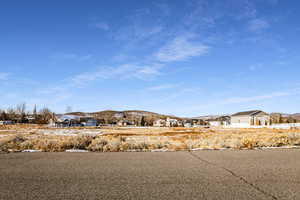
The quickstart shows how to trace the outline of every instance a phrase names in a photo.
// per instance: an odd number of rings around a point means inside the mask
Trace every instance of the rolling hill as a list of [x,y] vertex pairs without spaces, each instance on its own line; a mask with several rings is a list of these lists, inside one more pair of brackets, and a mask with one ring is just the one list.
[[154,121],[158,119],[166,119],[167,117],[180,120],[184,118],[182,118],[174,116],[161,114],[153,112],[138,110],[129,110],[121,111],[107,110],[103,110],[105,111],[93,112],[78,112],[64,113],[67,115],[73,115],[85,117],[92,117],[105,122],[106,123],[112,123],[116,122],[120,120],[125,120],[133,122],[135,122],[135,124],[139,124],[143,120],[147,122],[147,124],[153,124],[153,120]]

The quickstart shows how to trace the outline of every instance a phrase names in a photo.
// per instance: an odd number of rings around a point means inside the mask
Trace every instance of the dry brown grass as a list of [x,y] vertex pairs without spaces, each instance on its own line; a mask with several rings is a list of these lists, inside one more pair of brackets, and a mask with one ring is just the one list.
[[26,139],[21,135],[11,135],[13,136],[9,136],[2,138],[0,138],[0,152],[8,152],[10,150],[14,151],[18,151],[21,147],[20,146]]
[[[190,128],[118,128],[114,127],[108,128],[101,128],[100,131],[105,135],[92,136],[84,135],[86,129],[75,129],[82,131],[83,135],[79,134],[74,136],[62,135],[44,135],[39,133],[50,129],[38,126],[17,126],[10,126],[0,127],[0,151],[6,152],[13,151],[19,151],[28,149],[32,149],[53,152],[64,151],[68,149],[83,149],[91,151],[109,152],[124,151],[148,151],[160,149],[173,151],[194,149],[198,148],[209,149],[219,149],[223,148],[242,149],[249,149],[265,147],[300,146],[300,130],[283,130],[261,129],[212,129]],[[51,131],[59,130],[61,129],[51,129]]]

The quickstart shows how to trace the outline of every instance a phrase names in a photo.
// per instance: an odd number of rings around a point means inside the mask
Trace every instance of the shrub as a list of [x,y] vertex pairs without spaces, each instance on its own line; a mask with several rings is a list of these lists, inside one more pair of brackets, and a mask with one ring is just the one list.
[[97,138],[93,140],[92,140],[88,147],[87,148],[88,150],[93,151],[102,151],[100,152],[104,151],[104,147],[108,144],[107,140],[101,138]]
[[1,139],[0,140],[0,151],[7,152],[10,150],[19,150],[20,148],[20,144],[25,141],[26,141],[26,138],[21,135],[15,135],[11,136],[5,137]]

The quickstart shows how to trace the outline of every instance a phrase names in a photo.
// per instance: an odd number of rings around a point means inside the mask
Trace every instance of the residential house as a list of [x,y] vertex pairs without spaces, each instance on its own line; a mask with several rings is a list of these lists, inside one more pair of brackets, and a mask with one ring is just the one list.
[[260,110],[250,110],[252,111],[248,111],[240,112],[236,113],[231,116],[231,126],[240,127],[245,127],[245,128],[253,126],[266,126],[271,124],[271,119],[269,114]]
[[82,126],[84,126],[93,127],[98,125],[98,121],[96,119],[92,118],[82,118],[80,119]]
[[184,125],[184,127],[189,128],[193,127],[192,126],[192,123],[190,122],[185,122]]
[[80,117],[73,115],[63,115],[59,117],[58,118],[56,122],[55,121],[55,126],[58,127],[78,127],[82,126],[81,122],[80,121]]
[[230,125],[230,118],[231,120],[230,116],[222,116],[212,119],[207,120],[209,125],[212,126],[223,126]]
[[183,126],[187,128],[191,128],[193,124],[193,120],[191,119],[186,119],[188,120],[184,120]]
[[177,127],[178,125],[178,120],[176,119],[172,119],[168,117],[165,124],[166,127]]
[[131,126],[135,125],[135,123],[131,121],[127,120],[120,120],[116,123],[118,127],[119,126]]
[[123,112],[117,112],[119,113],[115,113],[114,116],[116,118],[120,119],[121,118],[125,118],[126,117]]
[[0,125],[10,125],[14,124],[14,122],[10,120],[3,120],[5,121],[0,121]]
[[166,126],[166,120],[162,119],[158,119],[154,121],[153,124],[154,127],[162,127]]
[[27,116],[25,118],[28,123],[34,123],[35,121],[35,117],[31,115]]
[[192,120],[191,118],[193,127],[199,127],[207,125],[207,122],[202,119],[197,118],[193,118]]

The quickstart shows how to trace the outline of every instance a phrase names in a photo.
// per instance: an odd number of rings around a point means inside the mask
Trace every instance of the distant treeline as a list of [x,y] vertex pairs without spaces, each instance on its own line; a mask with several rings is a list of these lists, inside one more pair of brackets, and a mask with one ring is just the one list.
[[54,119],[56,114],[52,112],[49,108],[45,107],[41,109],[37,110],[37,106],[35,105],[32,111],[28,111],[26,108],[26,103],[21,103],[14,107],[6,109],[7,110],[0,109],[0,121],[11,121],[15,123],[30,123],[41,124],[45,124],[49,123],[50,119]]

